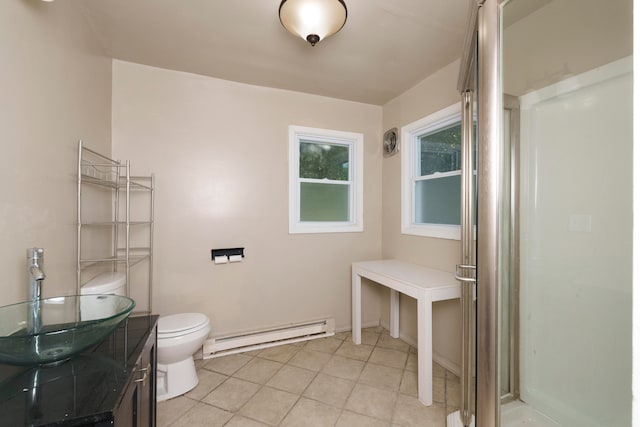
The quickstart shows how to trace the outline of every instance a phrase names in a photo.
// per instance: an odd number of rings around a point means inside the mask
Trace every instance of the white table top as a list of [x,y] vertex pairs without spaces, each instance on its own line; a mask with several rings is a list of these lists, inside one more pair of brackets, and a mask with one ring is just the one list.
[[456,298],[460,298],[460,284],[455,278],[454,273],[448,272],[391,259],[392,260],[381,260],[356,262],[352,263],[353,272],[416,298],[416,292],[431,291],[433,301]]

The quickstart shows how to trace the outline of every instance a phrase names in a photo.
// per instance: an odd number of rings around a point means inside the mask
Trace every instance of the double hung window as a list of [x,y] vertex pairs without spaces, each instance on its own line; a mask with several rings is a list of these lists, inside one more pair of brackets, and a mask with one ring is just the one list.
[[460,236],[461,170],[461,119],[460,106],[456,104],[402,128],[402,139],[405,145],[402,158],[402,233],[458,240]]
[[289,127],[290,196],[289,229],[290,233],[354,232],[363,231],[362,214],[362,150],[363,138],[362,134],[293,126]]

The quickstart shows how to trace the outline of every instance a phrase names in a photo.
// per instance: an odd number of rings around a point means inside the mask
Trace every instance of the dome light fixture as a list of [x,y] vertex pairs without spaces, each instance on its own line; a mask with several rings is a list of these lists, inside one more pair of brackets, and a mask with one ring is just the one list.
[[344,0],[282,0],[279,9],[279,15],[282,25],[291,33],[302,38],[308,42],[313,46],[321,40],[338,32],[345,24],[347,17],[347,9]]

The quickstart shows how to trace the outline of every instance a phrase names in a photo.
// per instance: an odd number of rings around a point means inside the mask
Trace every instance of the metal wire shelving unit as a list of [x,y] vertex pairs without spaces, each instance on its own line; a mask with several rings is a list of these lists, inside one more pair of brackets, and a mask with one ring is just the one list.
[[[95,275],[107,269],[116,272],[123,272],[126,279],[126,295],[132,297],[132,267],[147,261],[148,270],[146,274],[147,279],[146,288],[147,309],[134,312],[138,314],[150,314],[152,310],[154,208],[155,178],[153,174],[149,176],[131,176],[129,161],[114,160],[84,146],[83,142],[79,140],[78,147],[77,193],[77,272],[76,291],[79,295],[82,285]],[[91,186],[110,192],[112,206],[110,214],[111,219],[107,221],[85,221],[83,217],[83,206],[88,202],[83,199],[85,186]],[[89,231],[101,228],[111,229],[109,233],[102,233],[102,240],[108,240],[98,244],[109,248],[108,256],[91,254],[85,252],[83,235]],[[132,220],[132,199],[145,192],[147,198],[139,198],[149,205],[144,207],[142,220]],[[137,246],[132,245],[132,229],[141,230],[142,240],[137,235],[136,242]],[[134,286],[143,284],[135,283]]]

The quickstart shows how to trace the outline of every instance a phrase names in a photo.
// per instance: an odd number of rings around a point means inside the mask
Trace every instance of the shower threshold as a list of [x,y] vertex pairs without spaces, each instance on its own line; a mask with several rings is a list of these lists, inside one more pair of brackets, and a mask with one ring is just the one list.
[[[501,421],[500,425],[503,427],[561,427],[561,425],[541,413],[530,407],[526,403],[519,401],[513,401],[502,405],[501,411]],[[460,419],[459,411],[455,411],[447,416],[447,427],[464,427]],[[470,427],[475,427],[473,421]]]

